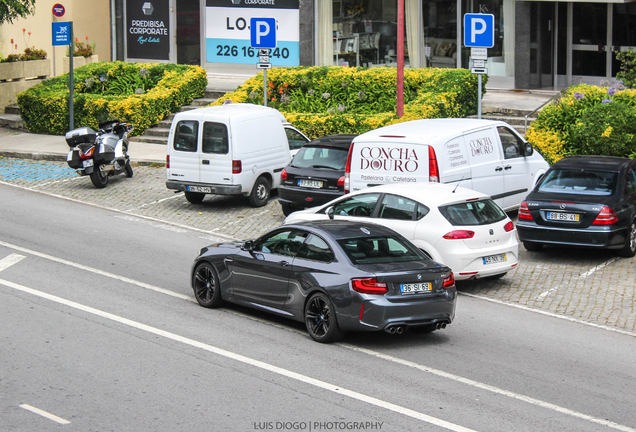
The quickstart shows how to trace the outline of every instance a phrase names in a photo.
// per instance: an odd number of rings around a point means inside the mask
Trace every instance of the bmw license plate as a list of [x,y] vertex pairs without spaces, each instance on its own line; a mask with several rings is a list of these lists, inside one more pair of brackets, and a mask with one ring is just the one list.
[[91,167],[94,166],[94,161],[92,159],[88,159],[83,161],[83,168]]
[[497,263],[504,262],[508,261],[505,253],[502,254],[500,254],[484,257],[482,258],[484,265],[492,264]]
[[422,283],[400,284],[400,289],[402,294],[412,294],[432,291],[432,286],[430,282],[424,282]]
[[191,186],[187,186],[186,189],[190,192],[210,193],[212,193],[212,191],[210,187]]
[[551,220],[568,221],[578,222],[579,220],[579,214],[568,213],[558,212],[547,212],[547,219]]
[[298,181],[298,186],[304,187],[317,188],[322,188],[323,186],[323,181],[309,180],[302,179]]

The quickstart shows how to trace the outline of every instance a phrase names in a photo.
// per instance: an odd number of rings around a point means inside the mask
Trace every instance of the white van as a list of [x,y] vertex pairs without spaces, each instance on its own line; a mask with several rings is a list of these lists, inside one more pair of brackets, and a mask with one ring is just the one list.
[[451,183],[489,195],[505,210],[512,210],[518,207],[530,190],[550,166],[508,123],[500,121],[473,119],[423,119],[386,126],[360,135],[353,140],[345,173],[345,192],[359,190],[386,183],[438,182]]
[[289,124],[280,112],[271,108],[250,104],[227,104],[178,113],[173,120],[168,139],[166,164],[167,172],[167,188],[185,192],[186,199],[192,203],[200,203],[206,194],[235,195],[241,194],[247,196],[251,205],[255,207],[264,206],[268,201],[271,189],[277,188],[280,182],[280,173],[290,161],[293,154],[309,140],[306,136]]

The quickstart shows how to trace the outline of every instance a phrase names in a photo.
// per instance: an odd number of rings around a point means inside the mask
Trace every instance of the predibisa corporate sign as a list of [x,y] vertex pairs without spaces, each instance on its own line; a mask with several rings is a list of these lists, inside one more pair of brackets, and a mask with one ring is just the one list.
[[169,7],[169,0],[126,0],[126,48],[127,58],[138,59],[169,60],[170,52]]

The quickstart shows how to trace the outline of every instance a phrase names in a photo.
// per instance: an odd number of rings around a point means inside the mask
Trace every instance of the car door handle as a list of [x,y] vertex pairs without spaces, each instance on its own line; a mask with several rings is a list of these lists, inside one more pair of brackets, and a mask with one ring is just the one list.
[[512,168],[513,167],[509,165],[507,166],[503,169],[508,170]]
[[284,266],[288,266],[290,265],[289,262],[285,261],[281,261],[280,260],[279,265]]
[[202,160],[202,164],[206,165],[210,165],[210,161],[208,160]]
[[224,263],[232,263],[233,261],[233,259],[231,258],[225,258],[224,261]]
[[495,171],[501,171],[504,169],[500,166],[498,167],[497,168],[496,166]]

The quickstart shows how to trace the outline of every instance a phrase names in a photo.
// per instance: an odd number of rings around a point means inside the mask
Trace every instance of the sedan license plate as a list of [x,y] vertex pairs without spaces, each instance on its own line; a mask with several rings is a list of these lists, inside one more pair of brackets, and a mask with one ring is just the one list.
[[432,291],[432,286],[430,282],[424,282],[422,283],[400,284],[400,289],[402,294],[413,294]]
[[191,186],[187,186],[186,190],[187,189],[190,192],[211,193],[212,193],[212,191],[210,187]]
[[547,219],[551,220],[568,221],[578,222],[579,220],[579,214],[568,213],[558,212],[548,212],[547,215]]
[[83,167],[85,168],[94,166],[94,161],[92,159],[88,159],[83,161]]
[[310,180],[306,180],[302,179],[298,181],[298,186],[314,188],[321,188],[323,187],[323,183],[322,181]]
[[485,257],[482,258],[484,265],[503,262],[507,261],[507,258],[505,253],[501,253],[503,254],[499,254]]

